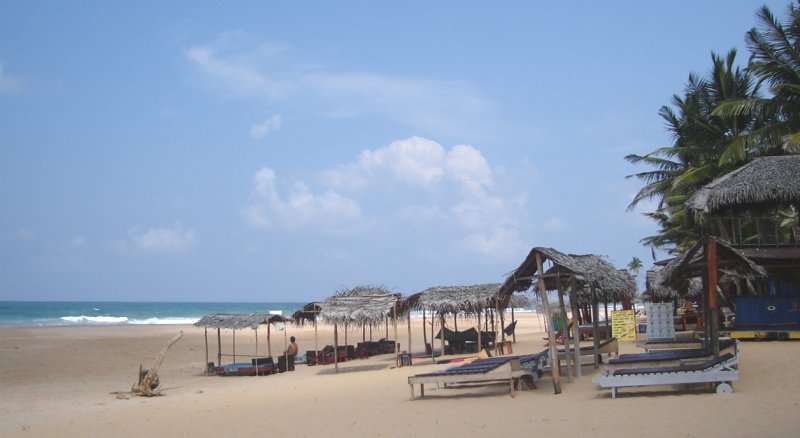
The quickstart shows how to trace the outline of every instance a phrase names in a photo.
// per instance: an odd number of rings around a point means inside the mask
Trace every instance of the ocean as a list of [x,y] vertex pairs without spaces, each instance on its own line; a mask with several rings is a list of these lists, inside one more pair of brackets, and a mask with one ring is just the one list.
[[72,301],[56,302],[34,301],[0,301],[0,327],[16,327],[118,325],[192,324],[205,315],[215,313],[275,313],[289,317],[306,303],[294,302],[267,302],[263,303],[247,302],[230,303],[218,302],[84,302]]

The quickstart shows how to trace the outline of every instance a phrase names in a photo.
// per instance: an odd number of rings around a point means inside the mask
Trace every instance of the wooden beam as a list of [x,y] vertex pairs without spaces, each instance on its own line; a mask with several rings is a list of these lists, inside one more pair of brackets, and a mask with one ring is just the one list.
[[551,374],[553,379],[554,393],[559,395],[561,392],[561,388],[559,378],[558,353],[555,337],[552,325],[552,314],[549,305],[546,288],[543,278],[541,275],[544,271],[541,256],[538,252],[535,256],[536,257],[537,269],[540,274],[539,280],[539,291],[542,302],[546,320],[551,322],[549,324],[548,337],[551,360]]

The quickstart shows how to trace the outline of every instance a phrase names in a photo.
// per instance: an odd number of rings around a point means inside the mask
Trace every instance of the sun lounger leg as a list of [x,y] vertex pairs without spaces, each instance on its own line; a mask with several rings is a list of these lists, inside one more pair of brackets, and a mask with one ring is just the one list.
[[617,387],[612,387],[611,390],[612,399],[615,399],[617,394]]
[[414,398],[414,386],[413,384],[409,384],[411,393],[411,399],[413,402]]
[[424,396],[424,385],[422,382],[420,385],[420,398],[423,398]]
[[512,377],[509,381],[510,385],[510,394],[512,398],[515,396],[514,380]]

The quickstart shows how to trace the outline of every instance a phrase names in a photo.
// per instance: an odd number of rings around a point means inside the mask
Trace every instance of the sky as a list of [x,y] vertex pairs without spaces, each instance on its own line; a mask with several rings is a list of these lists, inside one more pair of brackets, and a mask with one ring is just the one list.
[[[301,302],[322,299],[343,288],[376,284],[407,295],[435,286],[501,282],[536,247],[551,247],[566,253],[604,255],[620,269],[638,256],[647,270],[653,263],[652,251],[639,240],[658,231],[644,215],[654,204],[625,211],[642,182],[625,176],[644,170],[623,160],[628,153],[644,154],[672,143],[657,110],[682,91],[690,73],[705,74],[711,67],[711,53],[739,49],[738,62],[747,63],[744,34],[756,24],[755,13],[763,2],[717,0],[677,2],[482,2],[266,1],[244,2],[0,2],[0,300],[214,301]],[[788,1],[766,2],[776,16],[784,17]]]

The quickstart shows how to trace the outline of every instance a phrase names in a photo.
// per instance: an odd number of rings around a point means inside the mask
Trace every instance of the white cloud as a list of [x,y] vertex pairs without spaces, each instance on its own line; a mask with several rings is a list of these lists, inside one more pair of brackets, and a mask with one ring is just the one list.
[[18,92],[22,90],[23,84],[22,80],[16,77],[7,74],[4,71],[2,62],[0,62],[0,93],[13,93]]
[[298,60],[296,53],[288,47],[269,44],[252,44],[247,35],[229,33],[210,44],[191,47],[185,53],[186,59],[198,69],[204,81],[216,90],[239,97],[265,99],[270,102],[291,105],[325,117],[350,117],[379,114],[409,126],[442,134],[459,135],[487,126],[486,116],[490,105],[475,92],[469,84],[455,80],[449,81],[394,77],[368,72],[340,72],[326,71],[311,61]]
[[282,119],[280,115],[273,115],[262,122],[254,125],[251,127],[250,134],[253,139],[260,139],[273,132],[279,130],[282,125]]
[[180,223],[176,223],[172,228],[150,228],[146,230],[142,230],[137,226],[132,229],[128,232],[128,236],[122,243],[122,249],[131,249],[147,253],[180,253],[185,252],[195,245],[197,241],[193,230],[189,229],[184,230]]
[[407,185],[419,187],[428,187],[440,182],[445,177],[459,184],[468,191],[480,191],[492,185],[492,170],[479,150],[469,145],[456,145],[449,152],[437,142],[419,137],[412,137],[407,139],[395,141],[382,148],[362,151],[356,161],[323,172],[322,177],[323,181],[332,187],[343,189],[353,189],[365,186],[370,179],[385,179],[387,175],[397,182]]
[[531,228],[530,215],[526,210],[527,196],[517,188],[518,180],[512,180],[504,190],[495,183],[492,169],[480,150],[470,145],[457,145],[448,150],[437,142],[419,137],[395,141],[384,147],[363,151],[351,162],[320,172],[320,179],[327,190],[316,190],[302,181],[296,181],[282,188],[275,171],[267,166],[255,173],[250,198],[242,210],[243,219],[253,228],[294,229],[307,229],[333,234],[358,234],[367,237],[376,230],[400,239],[423,239],[421,246],[436,245],[459,253],[470,252],[498,258],[514,257],[526,249]]
[[243,217],[250,226],[258,228],[276,227],[285,228],[299,228],[313,225],[329,233],[346,232],[349,227],[360,219],[361,211],[359,204],[354,200],[344,197],[333,191],[328,191],[320,195],[313,193],[304,182],[295,182],[289,192],[283,196],[278,191],[275,172],[267,166],[256,172],[253,179],[254,184],[250,199],[243,211]]

